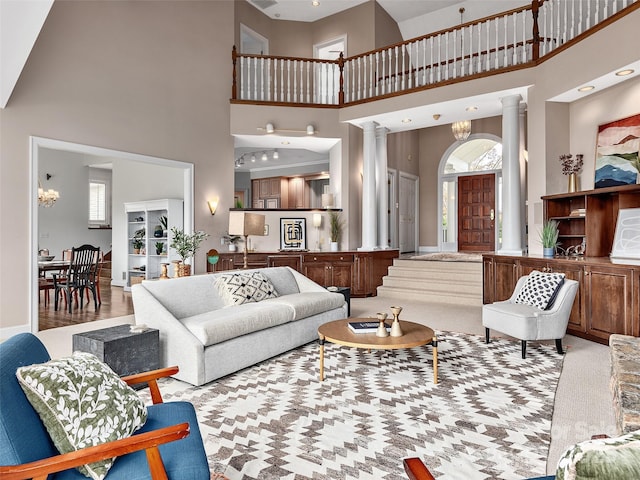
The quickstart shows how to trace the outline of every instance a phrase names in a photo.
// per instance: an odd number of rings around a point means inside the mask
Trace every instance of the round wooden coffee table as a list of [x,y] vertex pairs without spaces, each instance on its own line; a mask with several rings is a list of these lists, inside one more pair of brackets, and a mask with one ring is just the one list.
[[353,333],[348,326],[348,322],[372,322],[377,320],[369,318],[349,318],[325,323],[318,328],[320,352],[320,381],[324,381],[324,345],[325,341],[344,346],[367,349],[385,349],[389,350],[411,348],[430,344],[433,348],[433,363],[434,383],[438,384],[437,359],[437,339],[433,329],[417,323],[401,320],[400,323],[403,333],[402,337],[377,337],[375,333]]

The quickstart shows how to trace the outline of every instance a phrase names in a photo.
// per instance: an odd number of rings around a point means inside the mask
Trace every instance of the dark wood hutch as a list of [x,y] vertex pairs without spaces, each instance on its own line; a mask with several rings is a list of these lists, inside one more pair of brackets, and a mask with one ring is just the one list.
[[[376,295],[378,286],[382,285],[382,278],[387,275],[388,269],[393,263],[393,259],[399,257],[399,250],[395,249],[388,250],[327,252],[323,251],[293,251],[249,252],[247,260],[248,268],[258,268],[278,266],[288,266],[298,271],[317,283],[324,286],[349,287],[352,297],[367,297]],[[219,253],[219,261],[213,265],[207,263],[207,272],[222,271],[242,268],[244,264],[244,252]]]
[[558,220],[560,233],[559,240],[563,249],[585,243],[585,254],[580,256],[557,256],[553,258],[538,256],[510,256],[494,254],[483,254],[484,289],[483,304],[510,298],[518,278],[534,270],[565,273],[567,278],[579,281],[579,290],[572,310],[567,332],[574,335],[606,344],[612,333],[640,336],[640,265],[613,263],[609,257],[612,247],[619,209],[640,207],[640,185],[630,185],[542,197],[545,220]]

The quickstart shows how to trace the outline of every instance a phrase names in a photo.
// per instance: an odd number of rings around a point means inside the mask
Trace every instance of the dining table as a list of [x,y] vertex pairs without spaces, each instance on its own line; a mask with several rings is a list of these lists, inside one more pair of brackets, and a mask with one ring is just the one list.
[[70,260],[53,260],[49,261],[38,261],[39,276],[45,276],[47,272],[53,271],[62,272],[68,270],[70,264]]

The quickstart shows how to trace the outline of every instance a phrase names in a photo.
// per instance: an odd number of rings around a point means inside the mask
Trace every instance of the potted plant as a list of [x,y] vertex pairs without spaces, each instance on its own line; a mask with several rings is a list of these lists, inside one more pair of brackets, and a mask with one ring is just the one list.
[[181,257],[183,263],[176,265],[179,270],[178,276],[186,276],[190,275],[190,268],[191,266],[185,263],[187,260],[195,256],[196,252],[203,240],[207,238],[208,234],[202,231],[196,231],[191,234],[185,233],[183,229],[178,229],[175,227],[171,228],[172,237],[170,247],[175,249],[176,253]]
[[167,236],[168,226],[168,219],[166,215],[162,215],[158,218],[162,231],[162,236],[165,237]]
[[559,245],[558,238],[559,235],[558,222],[554,220],[549,220],[544,223],[541,231],[540,232],[540,241],[543,247],[543,257],[554,257],[556,247]]
[[338,244],[341,238],[342,233],[342,229],[344,225],[344,221],[342,218],[341,212],[335,211],[329,211],[330,231],[330,241],[331,239],[330,247],[331,251],[338,251]]
[[164,242],[156,242],[155,245],[156,253],[157,255],[161,255],[164,249]]
[[237,235],[230,235],[226,232],[222,237],[225,242],[229,247],[228,247],[230,252],[235,252],[237,249],[237,242],[241,240],[241,236]]
[[141,250],[144,246],[144,241],[146,233],[146,229],[144,227],[135,231],[132,239],[133,253],[135,254],[139,254]]

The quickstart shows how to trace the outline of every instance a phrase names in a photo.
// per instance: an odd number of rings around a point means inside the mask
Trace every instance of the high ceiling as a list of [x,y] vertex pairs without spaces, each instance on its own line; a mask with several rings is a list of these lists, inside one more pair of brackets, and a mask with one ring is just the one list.
[[[311,0],[248,0],[255,6],[271,18],[275,19],[295,21],[312,22],[354,7],[370,0],[318,0],[318,5],[314,6]],[[464,0],[376,0],[397,23],[458,4],[466,2]]]

